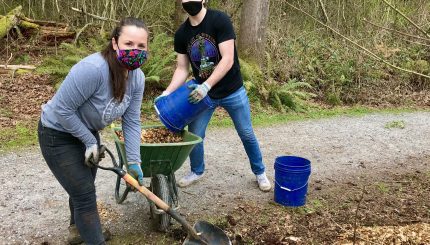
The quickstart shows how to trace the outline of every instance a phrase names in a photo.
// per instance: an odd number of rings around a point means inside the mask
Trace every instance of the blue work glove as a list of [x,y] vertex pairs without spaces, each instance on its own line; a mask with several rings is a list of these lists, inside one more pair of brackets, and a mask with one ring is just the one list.
[[131,176],[137,180],[140,186],[143,186],[143,174],[140,163],[136,162],[130,162],[132,163],[128,163],[128,167],[127,171]]
[[206,97],[208,92],[211,88],[211,86],[206,82],[202,83],[204,84],[194,84],[188,85],[188,88],[194,90],[189,94],[188,101],[191,103],[196,104],[200,102],[204,97]]
[[154,103],[155,103],[161,98],[169,95],[171,93],[167,91],[163,91],[161,95],[160,95],[154,99]]
[[97,144],[92,144],[92,145],[86,148],[85,155],[85,163],[89,168],[95,167],[96,163],[97,165],[99,161],[99,149]]

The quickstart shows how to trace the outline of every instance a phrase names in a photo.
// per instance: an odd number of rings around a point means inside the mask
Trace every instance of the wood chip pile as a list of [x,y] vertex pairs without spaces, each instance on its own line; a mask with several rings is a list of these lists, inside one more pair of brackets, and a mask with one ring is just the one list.
[[[357,229],[357,244],[430,244],[430,225],[426,223],[418,223],[402,226],[385,226],[365,227],[361,227]],[[351,238],[354,232],[350,231],[341,235],[341,241],[334,244],[354,244],[351,242]]]
[[[150,128],[148,129],[142,129],[141,136],[141,143],[173,143],[182,142],[183,140],[181,134],[177,134],[172,132],[165,128]],[[116,133],[120,141],[124,141],[124,137],[122,131],[116,131]]]

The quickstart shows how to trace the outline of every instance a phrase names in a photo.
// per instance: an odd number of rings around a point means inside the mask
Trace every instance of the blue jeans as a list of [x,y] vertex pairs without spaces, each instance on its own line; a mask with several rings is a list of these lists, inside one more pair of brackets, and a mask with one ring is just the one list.
[[[61,185],[69,195],[69,207],[71,212],[70,225],[75,223],[80,235],[86,244],[105,244],[104,238],[97,209],[96,196],[94,181],[96,176],[97,168],[89,168],[84,163],[85,145],[77,138],[68,133],[62,132],[52,129],[43,126],[39,120],[38,131],[38,138],[42,154],[47,164],[54,175]],[[99,136],[97,132],[93,132],[98,142],[100,142]]]
[[[222,99],[212,99],[215,105],[215,107],[204,112],[195,120],[188,125],[188,130],[204,139],[207,126],[214,112],[216,107],[221,106],[227,111],[233,122],[236,130],[243,144],[250,162],[252,172],[257,175],[261,174],[265,171],[265,167],[262,161],[262,156],[259,145],[252,127],[249,101],[244,87],[242,87],[232,94]],[[194,147],[190,155],[191,171],[199,175],[203,174],[205,168],[204,155],[204,142],[201,142]]]

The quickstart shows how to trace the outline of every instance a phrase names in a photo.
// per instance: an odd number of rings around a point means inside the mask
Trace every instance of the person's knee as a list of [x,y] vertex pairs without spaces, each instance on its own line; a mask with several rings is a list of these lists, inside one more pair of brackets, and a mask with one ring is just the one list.
[[255,135],[252,129],[253,128],[246,128],[248,129],[243,129],[239,131],[239,137],[240,137],[242,141],[251,142],[256,141]]
[[202,138],[203,139],[205,138],[205,134],[206,130],[204,129],[189,129],[190,132]]
[[80,191],[82,192],[72,194],[71,197],[75,210],[79,210],[84,211],[92,210],[97,208],[96,199],[96,194],[94,184],[93,187],[88,188],[86,191]]

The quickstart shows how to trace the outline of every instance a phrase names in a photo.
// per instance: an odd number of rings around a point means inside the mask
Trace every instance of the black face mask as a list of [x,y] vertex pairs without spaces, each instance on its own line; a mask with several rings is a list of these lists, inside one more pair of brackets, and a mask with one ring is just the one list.
[[203,6],[203,0],[201,2],[193,1],[191,1],[183,3],[182,4],[183,9],[191,16],[195,16],[202,10]]

